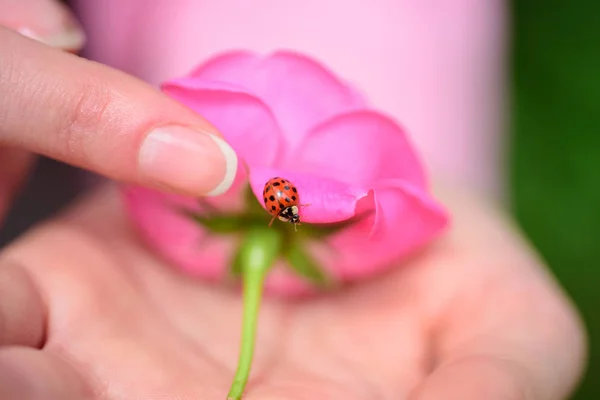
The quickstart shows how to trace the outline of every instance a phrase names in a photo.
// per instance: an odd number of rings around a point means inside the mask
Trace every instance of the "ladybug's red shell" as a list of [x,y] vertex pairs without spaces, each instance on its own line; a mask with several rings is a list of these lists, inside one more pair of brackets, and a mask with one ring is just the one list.
[[272,216],[278,216],[281,220],[285,221],[289,220],[288,216],[293,210],[296,215],[299,202],[299,197],[297,188],[289,181],[280,177],[276,177],[271,179],[265,184],[263,192],[264,203],[267,210]]

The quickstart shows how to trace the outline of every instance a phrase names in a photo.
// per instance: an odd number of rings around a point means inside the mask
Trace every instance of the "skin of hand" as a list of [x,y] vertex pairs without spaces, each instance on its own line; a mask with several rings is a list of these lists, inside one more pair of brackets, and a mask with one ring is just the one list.
[[[255,361],[245,399],[435,399],[544,400],[565,399],[582,373],[586,348],[582,325],[571,304],[504,215],[486,200],[456,189],[440,191],[440,196],[454,214],[453,230],[434,245],[385,276],[306,301],[289,303],[267,298],[261,312]],[[106,185],[55,218],[39,225],[0,252],[0,393],[3,400],[56,399],[224,399],[236,365],[241,317],[240,294],[185,278],[162,263],[135,238],[112,186]],[[119,72],[59,51],[0,27],[0,217],[4,212],[30,165],[31,153],[43,154],[111,178],[197,196],[224,189],[227,172],[236,161],[209,135],[220,135],[207,122],[140,81]],[[149,141],[157,127],[173,127],[171,136],[163,130]],[[190,137],[205,139],[191,144]]]
[[[288,399],[532,400],[556,400],[566,398],[582,372],[585,349],[583,330],[575,311],[540,262],[501,213],[475,195],[446,191],[439,193],[454,215],[454,228],[431,247],[387,275],[333,293],[302,301],[286,302],[267,297],[261,310],[254,366],[245,399]],[[61,215],[34,228],[0,253],[0,390],[5,400],[54,399],[224,399],[235,368],[239,338],[241,307],[240,294],[186,278],[165,265],[137,240],[123,213],[115,188],[109,185],[94,192]]]

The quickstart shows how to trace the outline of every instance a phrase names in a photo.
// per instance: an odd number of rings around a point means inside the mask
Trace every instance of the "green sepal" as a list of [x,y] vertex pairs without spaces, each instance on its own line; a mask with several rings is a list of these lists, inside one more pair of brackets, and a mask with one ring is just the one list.
[[282,237],[274,230],[267,227],[252,227],[243,237],[237,253],[234,258],[234,264],[238,264],[235,269],[241,273],[246,274],[248,269],[266,271],[270,269],[275,262],[280,257],[282,246]]
[[232,260],[231,265],[229,269],[229,277],[234,279],[238,279],[242,277],[243,267],[243,262],[240,251],[237,251],[234,256]]
[[255,258],[259,248],[265,259],[263,268],[270,268],[274,263],[281,253],[282,243],[282,237],[275,231],[266,227],[254,227],[245,234],[242,238],[242,242],[234,256],[231,263],[230,274],[235,277],[241,277],[244,271],[249,265],[257,266],[251,263],[257,261],[250,258],[253,253]]
[[251,215],[243,214],[222,214],[202,215],[194,212],[184,211],[184,213],[194,221],[210,232],[216,234],[232,234],[244,231],[259,223],[264,225],[264,220]]
[[341,231],[358,222],[358,218],[351,218],[353,219],[345,220],[340,222],[323,224],[304,224],[298,228],[298,232],[302,231],[302,234],[307,236],[311,238],[318,239],[333,235]]
[[325,273],[323,268],[319,264],[304,248],[301,242],[296,240],[290,242],[284,250],[284,257],[292,270],[301,277],[321,288],[331,287],[333,283],[332,279]]
[[252,214],[266,214],[267,212],[263,207],[259,201],[254,194],[250,185],[249,184],[244,192],[244,200],[247,207],[245,212]]

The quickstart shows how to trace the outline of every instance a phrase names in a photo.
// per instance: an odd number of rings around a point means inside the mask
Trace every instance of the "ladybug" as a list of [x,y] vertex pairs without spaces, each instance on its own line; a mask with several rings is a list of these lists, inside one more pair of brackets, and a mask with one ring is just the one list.
[[294,184],[287,180],[279,177],[275,177],[267,181],[263,189],[264,204],[267,210],[272,216],[269,226],[271,226],[276,217],[284,222],[293,223],[295,228],[300,223],[299,208],[300,207],[298,191]]

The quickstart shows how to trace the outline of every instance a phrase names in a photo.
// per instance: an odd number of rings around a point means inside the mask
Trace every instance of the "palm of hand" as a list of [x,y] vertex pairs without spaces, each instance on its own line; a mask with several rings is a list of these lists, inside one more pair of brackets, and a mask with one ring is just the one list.
[[[254,364],[245,399],[463,399],[559,399],[569,391],[579,372],[583,347],[579,328],[572,311],[552,282],[499,218],[470,199],[449,202],[455,216],[453,232],[397,271],[338,293],[293,303],[267,299],[262,306]],[[0,306],[0,322],[7,321],[0,343],[6,346],[0,353],[0,367],[10,361],[12,370],[1,381],[11,381],[14,389],[44,392],[43,399],[157,400],[162,399],[224,399],[236,367],[242,304],[238,294],[185,278],[161,264],[133,235],[112,191],[103,191],[73,208],[66,214],[27,235],[5,250],[0,260],[7,266],[0,269],[0,292],[4,292],[4,306]],[[14,345],[43,348],[42,352]],[[16,399],[30,399],[22,393]]]

